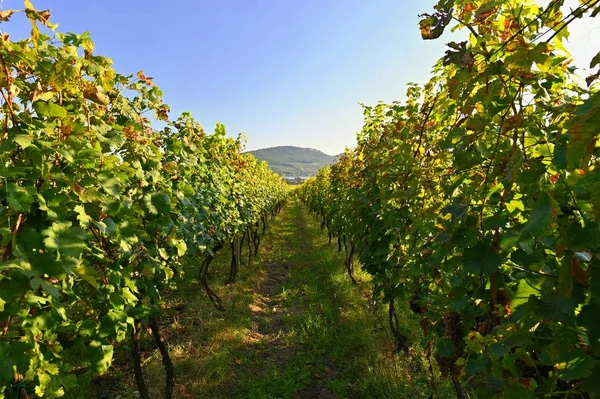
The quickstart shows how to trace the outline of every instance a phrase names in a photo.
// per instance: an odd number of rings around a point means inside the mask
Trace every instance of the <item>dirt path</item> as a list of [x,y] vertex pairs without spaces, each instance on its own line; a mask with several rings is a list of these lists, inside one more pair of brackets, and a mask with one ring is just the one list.
[[[256,357],[256,361],[250,368],[256,371],[258,377],[281,376],[289,372],[290,363],[309,369],[313,364],[303,364],[305,360],[303,351],[296,339],[297,335],[293,321],[303,317],[304,308],[297,296],[303,297],[302,289],[289,279],[293,272],[304,266],[308,259],[311,249],[307,240],[298,240],[298,237],[306,237],[304,218],[293,217],[293,212],[286,211],[270,226],[271,230],[260,252],[262,275],[253,300],[249,307],[252,313],[250,339],[255,345],[247,350]],[[316,380],[310,379],[302,388],[298,386],[298,391],[289,393],[289,398],[320,398],[327,399],[336,397],[321,380],[325,375]],[[296,209],[299,205],[294,201],[290,206]],[[239,370],[241,374],[248,372],[245,368]],[[271,397],[268,392],[263,392],[267,397]]]
[[252,339],[263,344],[257,353],[262,357],[262,364],[258,364],[258,368],[267,368],[274,364],[279,367],[284,365],[287,360],[293,355],[294,348],[286,343],[286,337],[289,332],[284,321],[284,314],[287,310],[282,304],[279,295],[288,279],[289,266],[275,261],[275,263],[265,264],[264,280],[255,296],[253,303],[248,306],[252,312]]
[[[394,354],[394,346],[385,324],[385,310],[369,307],[371,290],[367,275],[358,270],[359,284],[351,284],[343,267],[343,256],[337,253],[337,245],[327,245],[327,235],[297,199],[292,198],[276,219],[269,222],[266,234],[262,237],[259,255],[241,266],[238,282],[225,286],[231,255],[227,250],[221,251],[211,266],[211,285],[222,299],[225,310],[219,311],[210,303],[200,285],[193,277],[185,281],[166,302],[167,309],[163,323],[163,332],[168,342],[176,373],[175,397],[186,399],[208,398],[215,399],[235,398],[266,399],[285,398],[300,399],[428,397],[424,393],[428,383],[427,376],[411,372],[407,360]],[[148,346],[144,371],[153,397],[161,397],[164,374],[159,352]],[[123,371],[124,398],[136,398],[135,384],[128,369]],[[83,390],[68,398],[94,397]],[[194,265],[190,265],[189,275],[195,276]]]

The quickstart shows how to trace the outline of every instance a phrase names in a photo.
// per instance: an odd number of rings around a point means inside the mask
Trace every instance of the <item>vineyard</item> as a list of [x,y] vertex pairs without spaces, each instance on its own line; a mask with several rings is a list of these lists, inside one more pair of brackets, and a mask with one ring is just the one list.
[[[522,398],[537,397],[592,397],[600,391],[600,182],[598,130],[600,123],[600,96],[596,74],[588,77],[584,85],[569,64],[571,60],[565,46],[569,25],[581,17],[600,13],[599,2],[585,1],[568,15],[559,12],[564,1],[552,1],[545,9],[526,1],[439,1],[433,14],[423,14],[420,26],[423,39],[437,39],[451,26],[470,30],[467,42],[451,42],[445,55],[436,65],[429,83],[409,86],[405,101],[364,108],[365,121],[355,149],[347,150],[334,166],[323,169],[301,189],[300,197],[345,250],[347,274],[354,283],[353,254],[373,278],[374,300],[389,304],[389,325],[396,339],[397,350],[408,355],[414,347],[422,348],[428,361],[433,391],[438,375],[452,380],[458,398],[467,398],[464,381],[482,397]],[[419,319],[422,333],[411,340],[399,319],[399,312],[411,312]],[[596,55],[590,68],[600,63],[600,55]]]
[[[578,8],[564,14],[564,0],[552,0],[543,7],[530,0],[439,0],[432,13],[419,16],[422,39],[437,40],[458,29],[468,39],[450,43],[426,84],[409,84],[405,101],[364,106],[364,124],[356,145],[294,191],[267,164],[244,152],[244,136],[232,140],[221,123],[209,134],[187,112],[173,120],[160,90],[144,72],[126,76],[114,70],[111,59],[96,54],[89,34],[56,33],[49,10],[39,11],[27,0],[23,10],[0,10],[0,24],[22,16],[31,22],[31,37],[16,41],[0,33],[0,398],[89,397],[85,387],[108,373],[129,384],[118,397],[321,397],[596,398],[600,390],[600,116],[599,71],[582,78],[567,50],[569,25],[600,13],[600,1],[582,0]],[[198,349],[209,344],[216,356],[208,366]],[[591,62],[590,71],[600,66],[600,53]],[[187,355],[177,337],[187,338]]]
[[[223,306],[207,280],[209,265],[216,252],[224,246],[233,248],[228,282],[234,282],[241,260],[242,240],[256,252],[268,217],[276,213],[285,201],[286,189],[279,176],[249,155],[241,154],[242,140],[226,139],[224,126],[217,124],[214,134],[206,134],[188,113],[175,120],[168,120],[169,107],[161,101],[161,90],[141,71],[135,76],[120,75],[111,66],[111,59],[93,54],[94,46],[87,35],[57,34],[55,40],[40,32],[38,25],[52,26],[48,11],[36,11],[28,0],[24,12],[32,22],[31,38],[12,42],[6,33],[0,40],[0,89],[2,96],[0,150],[0,238],[1,253],[0,301],[0,380],[4,397],[26,397],[28,392],[39,397],[60,397],[77,383],[76,372],[81,368],[102,374],[110,368],[115,346],[128,340],[140,397],[149,398],[142,371],[139,347],[140,336],[148,326],[163,358],[167,379],[164,397],[171,397],[174,383],[173,366],[159,327],[163,291],[174,289],[182,279],[198,277],[211,301],[219,308]],[[183,265],[195,264],[197,276],[185,275]],[[0,17],[3,23],[19,11],[2,10]],[[152,128],[157,120],[166,124],[160,131]],[[71,353],[67,363],[63,352]]]

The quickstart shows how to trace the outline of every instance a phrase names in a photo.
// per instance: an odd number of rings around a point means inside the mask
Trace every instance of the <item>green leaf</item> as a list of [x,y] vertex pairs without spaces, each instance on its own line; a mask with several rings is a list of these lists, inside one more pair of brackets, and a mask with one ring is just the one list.
[[576,252],[575,254],[581,261],[588,262],[591,260],[584,260],[590,257],[588,250],[594,250],[600,247],[600,227],[597,223],[591,222],[586,222],[585,227],[581,225],[581,223],[575,221],[569,224],[568,232],[565,238],[567,242],[568,247]]
[[79,220],[81,228],[87,228],[89,225],[93,220],[90,216],[86,214],[85,209],[83,205],[77,205],[74,209],[78,214],[77,219]]
[[57,118],[66,118],[67,113],[66,109],[59,105],[54,103],[41,101],[33,102],[33,106],[38,116],[42,117]]
[[567,161],[567,147],[561,143],[557,143],[555,146],[553,154],[553,158],[554,164],[559,170],[562,170],[567,169],[568,164]]
[[55,310],[59,315],[62,319],[64,322],[68,321],[68,317],[65,308],[62,306],[59,306],[55,307]]
[[454,164],[457,170],[463,170],[471,168],[476,165],[478,165],[481,161],[480,157],[477,156],[474,151],[466,150],[468,151],[458,151],[454,153]]
[[43,291],[49,295],[54,296],[52,297],[58,298],[60,295],[60,290],[45,280],[37,276],[34,276],[31,280],[30,284],[33,290],[37,290],[38,288],[42,288]]
[[568,359],[562,362],[557,365],[557,373],[560,379],[567,381],[582,379],[590,375],[592,368],[596,365],[597,361],[581,350],[575,349],[569,353]]
[[522,386],[510,386],[503,390],[502,395],[502,399],[525,399],[534,398],[534,393]]
[[467,120],[466,125],[467,129],[475,131],[480,131],[484,129],[489,123],[489,119],[486,117],[472,117]]
[[489,346],[487,350],[489,354],[498,358],[500,358],[509,352],[509,348],[505,345],[504,344],[497,342],[499,343],[494,343]]
[[487,357],[481,356],[478,356],[474,357],[470,357],[467,362],[465,369],[468,373],[472,375],[487,368],[489,362]]
[[90,284],[93,288],[98,288],[98,282],[99,278],[96,272],[93,268],[86,264],[82,262],[74,270],[75,274],[80,278]]
[[119,197],[120,193],[120,184],[117,178],[104,178],[100,180],[102,181],[102,187],[105,191],[107,193],[113,196],[114,197]]
[[443,338],[438,342],[437,347],[438,352],[442,357],[446,357],[450,358],[454,356],[455,352],[454,346],[451,341],[447,338]]
[[581,388],[584,392],[595,393],[600,392],[600,361],[596,361],[596,363],[587,379],[585,380],[581,386]]
[[519,306],[527,303],[530,297],[530,296],[539,297],[540,293],[539,291],[541,286],[544,281],[544,277],[531,277],[529,280],[524,278],[520,279],[515,293],[512,298],[510,305],[511,309],[515,309]]
[[578,316],[578,324],[586,328],[587,330],[589,340],[591,348],[600,348],[600,318],[598,317],[600,310],[600,304],[589,304],[584,306]]
[[502,251],[509,251],[516,246],[519,240],[519,235],[513,232],[509,231],[502,235],[500,246],[500,247]]
[[176,247],[178,252],[178,256],[184,256],[187,251],[187,246],[184,240],[177,240],[175,244]]
[[45,305],[49,303],[50,302],[47,298],[39,296],[32,294],[28,294],[23,297],[23,302],[29,305],[33,306],[37,306],[41,308],[41,305]]
[[534,205],[532,213],[527,224],[524,229],[524,231],[535,236],[540,236],[550,229],[553,220],[553,216],[559,213],[558,207],[555,204],[554,200],[546,193],[542,193]]
[[518,371],[516,367],[516,361],[514,355],[510,354],[506,354],[502,359],[502,367],[506,370],[508,371],[514,376],[518,375]]
[[449,213],[452,215],[452,219],[454,220],[462,218],[467,212],[467,206],[464,204],[458,201],[453,204],[454,205],[447,206],[444,210],[445,213]]
[[[116,337],[117,341],[123,341],[126,337],[130,320],[125,312],[120,310],[111,309],[105,316],[101,318],[98,330],[98,336],[104,338]],[[115,297],[111,298],[111,302],[119,302]]]
[[573,281],[574,283],[571,260],[573,258],[570,256],[564,256],[560,261],[557,290],[557,294],[566,299],[571,298],[573,291]]
[[6,342],[0,341],[0,380],[4,384],[9,381],[12,381],[14,377],[14,373],[13,366],[19,374],[25,374],[29,368],[30,354],[29,352],[31,348],[29,344],[24,342]]
[[131,244],[126,241],[127,240],[120,240],[119,244],[120,248],[123,252],[128,254],[129,253],[131,252],[132,248]]
[[21,134],[14,136],[13,141],[23,148],[24,150],[32,145],[33,138],[31,135],[25,134]]
[[169,259],[169,256],[165,248],[161,248],[159,249],[159,253],[161,257],[161,258],[166,260]]
[[14,211],[19,212],[29,212],[31,205],[34,201],[33,200],[35,189],[32,187],[25,187],[14,185],[9,185],[8,192],[8,201],[9,205]]
[[500,267],[502,260],[500,256],[495,252],[491,244],[484,242],[480,242],[474,247],[465,250],[463,255],[464,259],[464,269],[466,272],[478,275],[481,274],[490,276]]
[[45,230],[41,233],[45,236],[44,243],[47,249],[56,251],[60,255],[61,254],[74,257],[78,257],[87,247],[86,243],[87,235],[80,227],[72,227],[72,222],[54,222],[51,228]]
[[150,194],[146,194],[144,197],[144,202],[148,210],[151,214],[156,215],[159,213],[158,209],[157,209],[152,200],[153,198]]
[[113,353],[113,345],[103,345],[98,341],[92,341],[89,345],[89,354],[91,366],[93,371],[100,374],[104,374],[108,370],[112,363]]
[[170,211],[170,197],[168,194],[164,193],[160,193],[152,196],[152,203],[157,210],[160,214],[168,214]]
[[130,304],[134,304],[137,303],[138,299],[137,296],[135,296],[129,288],[124,288],[122,293],[122,297]]
[[109,300],[112,306],[116,309],[120,309],[124,303],[123,299],[122,298],[118,293],[114,292],[111,292],[109,296]]

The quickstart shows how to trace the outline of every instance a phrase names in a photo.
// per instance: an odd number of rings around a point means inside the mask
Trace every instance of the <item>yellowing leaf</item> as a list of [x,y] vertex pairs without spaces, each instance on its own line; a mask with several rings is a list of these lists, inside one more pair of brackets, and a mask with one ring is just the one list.
[[3,22],[9,21],[10,17],[17,11],[15,10],[0,10],[0,21]]

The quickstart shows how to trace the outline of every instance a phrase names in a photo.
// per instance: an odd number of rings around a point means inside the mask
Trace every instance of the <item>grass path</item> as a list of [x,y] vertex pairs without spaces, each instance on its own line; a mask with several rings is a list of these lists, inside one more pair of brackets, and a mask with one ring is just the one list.
[[[225,312],[215,311],[196,280],[193,267],[188,272],[190,279],[171,294],[161,325],[172,355],[177,376],[175,398],[427,398],[431,394],[425,362],[418,353],[410,359],[394,354],[392,339],[388,331],[385,309],[373,307],[369,302],[371,294],[367,275],[358,270],[357,275],[361,283],[352,286],[343,268],[343,257],[337,253],[336,245],[328,246],[326,234],[293,196],[278,217],[270,223],[262,242],[258,257],[253,257],[250,267],[243,263],[237,283],[225,286],[230,254],[224,250],[211,266],[213,287],[223,300]],[[117,357],[114,375],[89,381],[88,392],[81,391],[73,397],[135,397],[135,386],[126,353],[122,359]],[[149,339],[144,346],[144,371],[153,398],[161,398],[164,378],[159,354]],[[447,384],[438,388],[437,398],[453,397]],[[404,322],[411,327],[410,314],[405,314]]]

